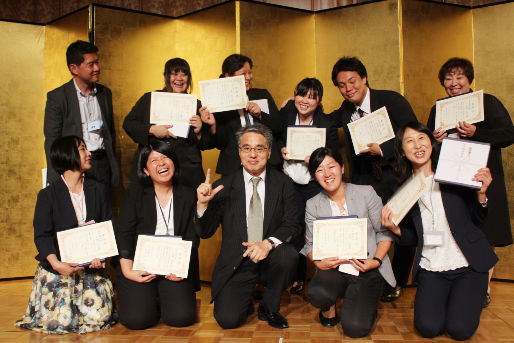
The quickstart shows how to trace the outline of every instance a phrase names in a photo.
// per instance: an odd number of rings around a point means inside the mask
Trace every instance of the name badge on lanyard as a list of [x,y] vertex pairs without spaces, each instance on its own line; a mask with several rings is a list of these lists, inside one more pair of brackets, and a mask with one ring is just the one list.
[[100,130],[101,126],[101,124],[100,120],[95,120],[97,121],[89,122],[87,125],[88,132],[91,132]]
[[443,245],[443,232],[432,232],[428,233],[424,233],[424,244],[425,246],[438,247]]

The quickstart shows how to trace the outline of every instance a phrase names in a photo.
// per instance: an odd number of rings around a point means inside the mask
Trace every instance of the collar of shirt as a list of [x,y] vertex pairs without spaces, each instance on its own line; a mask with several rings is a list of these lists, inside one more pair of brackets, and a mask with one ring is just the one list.
[[87,96],[81,91],[76,82],[75,79],[73,79],[74,85],[78,95],[81,96],[85,97],[90,96],[96,96],[97,92],[97,89],[95,84],[92,89],[88,95]]
[[362,103],[360,106],[356,106],[355,112],[357,112],[359,108],[366,114],[370,114],[371,113],[370,100],[370,92],[368,87],[366,90],[366,94]]

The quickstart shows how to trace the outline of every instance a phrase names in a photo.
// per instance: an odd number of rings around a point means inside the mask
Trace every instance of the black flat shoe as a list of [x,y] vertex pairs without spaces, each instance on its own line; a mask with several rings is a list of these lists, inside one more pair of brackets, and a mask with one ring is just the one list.
[[297,282],[297,285],[290,288],[290,294],[301,295],[303,293],[304,287],[304,283],[302,282]]
[[401,297],[401,287],[399,286],[395,286],[397,287],[386,287],[389,288],[385,290],[381,297],[381,301],[384,302],[391,302],[396,300]]
[[284,329],[289,327],[287,320],[278,312],[270,312],[266,306],[261,304],[258,309],[258,319],[262,321],[267,321],[270,326],[280,329]]
[[320,310],[319,314],[320,324],[326,327],[333,327],[337,325],[338,321],[338,320],[337,316],[336,316],[332,318],[328,318],[324,317],[321,310]]

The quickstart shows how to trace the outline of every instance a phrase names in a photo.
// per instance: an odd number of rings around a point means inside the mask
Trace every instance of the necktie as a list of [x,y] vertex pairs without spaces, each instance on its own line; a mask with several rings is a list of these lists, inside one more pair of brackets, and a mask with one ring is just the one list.
[[357,110],[360,117],[361,118],[366,114],[361,108],[357,108],[359,109]]
[[253,177],[251,180],[253,184],[253,194],[250,203],[248,217],[248,242],[258,242],[262,241],[263,237],[263,216],[262,205],[260,197],[257,191],[257,185],[261,178],[257,177]]
[[244,110],[245,123],[246,125],[244,126],[248,126],[252,124],[251,123],[248,111]]

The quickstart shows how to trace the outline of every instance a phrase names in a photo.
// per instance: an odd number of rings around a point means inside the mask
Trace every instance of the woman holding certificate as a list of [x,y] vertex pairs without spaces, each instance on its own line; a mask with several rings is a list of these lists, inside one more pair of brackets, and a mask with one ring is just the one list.
[[[377,308],[383,289],[384,281],[393,287],[396,283],[387,253],[392,243],[393,235],[380,225],[381,200],[371,186],[346,183],[342,181],[344,169],[340,155],[329,148],[318,148],[310,155],[309,170],[311,174],[321,186],[323,191],[307,201],[305,215],[306,227],[306,243],[301,252],[312,260],[317,268],[316,273],[310,281],[307,298],[312,305],[320,309],[319,316],[321,324],[327,327],[335,326],[340,320],[345,334],[354,338],[366,336],[371,332],[377,316]],[[367,259],[340,259],[336,256],[317,260],[313,260],[313,227],[316,220],[325,217],[349,216],[367,219]],[[344,298],[339,320],[336,313],[336,303],[339,298]]]
[[[127,133],[139,146],[134,158],[131,176],[132,181],[137,181],[137,158],[141,149],[149,143],[150,139],[158,139],[164,141],[175,149],[181,165],[182,173],[180,182],[195,189],[205,178],[202,166],[202,159],[200,150],[214,148],[207,142],[209,134],[207,125],[202,128],[202,121],[198,115],[193,115],[189,121],[190,126],[188,138],[178,137],[169,131],[174,125],[155,125],[150,122],[150,113],[152,92],[147,92],[137,102],[126,117],[123,123],[123,128]],[[192,85],[192,76],[189,64],[184,59],[174,58],[167,61],[164,68],[164,88],[158,92],[186,94],[190,92]],[[201,107],[201,103],[197,100],[197,110]]]
[[380,222],[399,237],[399,244],[417,246],[417,250],[412,275],[418,286],[414,306],[414,324],[421,336],[429,338],[440,336],[445,330],[455,340],[465,340],[472,336],[478,327],[483,301],[487,292],[488,271],[498,260],[480,227],[487,215],[488,207],[486,192],[492,180],[489,168],[480,168],[472,180],[482,182],[482,187],[477,192],[465,187],[434,182],[434,174],[438,157],[438,144],[430,129],[419,123],[409,123],[397,131],[395,145],[397,164],[396,170],[401,180],[406,180],[411,173],[417,174],[423,173],[427,186],[419,200],[400,223],[396,225],[392,220],[394,213],[387,204],[382,211]]
[[103,185],[93,180],[84,178],[84,172],[91,168],[91,155],[82,139],[74,136],[66,136],[56,140],[51,146],[50,160],[61,177],[39,192],[34,213],[34,239],[38,254],[36,258],[39,262],[36,272],[27,310],[21,320],[14,324],[27,329],[48,333],[83,333],[107,329],[116,323],[113,288],[105,269],[105,263],[96,258],[86,268],[73,263],[61,262],[57,240],[57,232],[75,228],[83,225],[111,220],[112,216],[111,206],[105,199]]
[[[456,127],[456,133],[449,135],[457,138],[459,137],[492,144],[487,165],[491,172],[493,180],[487,192],[489,204],[489,214],[481,228],[485,233],[491,245],[497,247],[508,246],[513,242],[502,160],[501,149],[514,144],[514,127],[508,111],[497,98],[489,94],[483,94],[484,121],[473,124],[462,122]],[[466,94],[472,91],[470,86],[474,78],[474,69],[472,64],[469,60],[461,58],[450,58],[441,68],[439,72],[439,80],[449,97]],[[427,125],[432,131],[438,143],[449,134],[446,131],[435,126],[436,106],[434,105],[431,110]],[[490,300],[489,291],[483,306],[488,306]],[[488,277],[492,277],[492,268]]]
[[[130,184],[121,204],[116,237],[120,258],[117,268],[117,287],[120,321],[126,327],[132,329],[144,329],[154,326],[161,318],[164,323],[171,326],[180,327],[189,326],[196,321],[196,301],[195,292],[199,289],[198,254],[197,250],[199,241],[194,229],[193,212],[196,207],[196,197],[193,190],[176,182],[181,171],[177,157],[170,145],[163,141],[156,140],[148,146],[141,149],[138,160],[138,174],[140,182]],[[170,236],[178,236],[185,240],[192,241],[188,278],[181,278],[171,273],[167,275],[157,275],[133,269],[136,246],[138,241],[138,235],[149,235]]]

